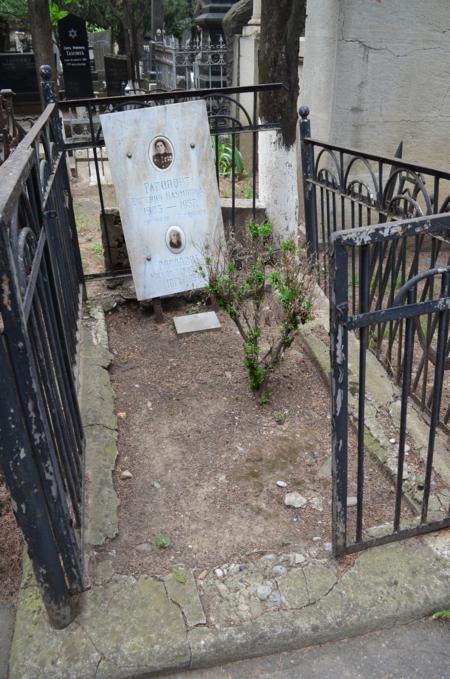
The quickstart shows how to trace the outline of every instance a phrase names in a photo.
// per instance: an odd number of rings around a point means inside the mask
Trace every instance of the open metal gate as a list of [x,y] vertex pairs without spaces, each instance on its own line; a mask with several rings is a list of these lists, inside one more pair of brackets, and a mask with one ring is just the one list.
[[[441,245],[448,242],[450,231],[450,215],[441,214],[335,232],[330,238],[330,330],[332,381],[333,479],[333,547],[336,556],[384,543],[450,526],[450,507],[441,508],[438,516],[429,509],[435,445],[439,423],[448,421],[448,396],[443,400],[445,372],[449,365],[450,266],[448,260],[440,261]],[[367,535],[365,521],[365,468],[366,456],[365,433],[366,381],[367,352],[375,347],[377,356],[386,353],[401,386],[401,404],[396,462],[397,469],[393,507],[392,528],[375,537]],[[408,408],[414,380],[427,370],[423,389],[429,410],[428,437],[420,515],[403,520],[402,509],[405,504],[404,473]],[[358,403],[356,458],[356,516],[352,522],[352,536],[348,528],[349,419],[349,365],[348,334],[352,330],[359,335],[359,356],[351,355],[358,377],[357,395]],[[404,258],[412,261],[412,274],[406,282],[399,275]],[[429,268],[419,269],[418,264],[426,256]]]

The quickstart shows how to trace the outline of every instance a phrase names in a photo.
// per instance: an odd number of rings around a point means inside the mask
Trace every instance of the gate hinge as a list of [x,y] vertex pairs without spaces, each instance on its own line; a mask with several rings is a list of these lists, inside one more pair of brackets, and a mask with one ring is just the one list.
[[347,319],[349,304],[348,306],[348,302],[343,303],[336,306],[336,314],[339,321],[343,321],[345,317],[345,319]]

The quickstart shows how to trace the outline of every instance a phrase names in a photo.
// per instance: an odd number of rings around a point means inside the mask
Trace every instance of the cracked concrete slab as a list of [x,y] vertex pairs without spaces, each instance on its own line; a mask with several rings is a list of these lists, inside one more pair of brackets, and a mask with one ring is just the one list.
[[190,628],[199,625],[206,624],[206,618],[198,592],[194,576],[191,570],[178,569],[175,573],[170,574],[164,578],[164,583],[169,599],[180,606],[186,621],[187,626]]
[[180,608],[168,599],[163,583],[150,578],[138,578],[116,576],[111,582],[100,587],[96,586],[83,595],[82,609],[74,623],[64,630],[53,630],[48,623],[37,587],[27,587],[21,591],[18,607],[17,620],[11,656],[10,679],[85,679],[141,676],[141,671],[146,674],[159,672],[166,669],[189,666],[190,654],[185,625]]
[[85,525],[85,542],[90,545],[102,545],[107,538],[112,538],[118,533],[118,521],[117,516],[118,500],[113,485],[112,476],[117,456],[117,423],[114,406],[114,395],[108,370],[111,360],[111,355],[108,349],[106,328],[103,311],[98,307],[90,305],[90,320],[82,327],[81,342],[80,401],[85,438],[85,482],[86,486]]

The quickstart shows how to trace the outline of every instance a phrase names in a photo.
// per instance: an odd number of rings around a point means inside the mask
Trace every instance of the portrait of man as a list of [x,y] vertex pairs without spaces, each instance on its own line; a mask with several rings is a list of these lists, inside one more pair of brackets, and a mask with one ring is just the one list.
[[171,226],[167,232],[166,237],[166,242],[167,246],[172,252],[176,254],[184,249],[185,244],[185,240],[184,235],[182,231],[179,227]]
[[163,170],[169,168],[173,161],[173,151],[170,144],[167,139],[161,138],[157,138],[153,144],[152,155],[152,159],[153,163],[158,169]]

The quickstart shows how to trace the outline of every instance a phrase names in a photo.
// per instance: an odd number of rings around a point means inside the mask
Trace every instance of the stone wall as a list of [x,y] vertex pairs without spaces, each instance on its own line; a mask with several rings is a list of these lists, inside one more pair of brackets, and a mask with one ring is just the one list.
[[448,76],[450,69],[450,3],[439,0],[365,0],[315,0],[309,1],[306,31],[303,93],[300,101],[311,109],[312,135],[331,142],[381,153],[393,154],[400,141],[404,139],[404,157],[448,169],[450,159],[450,137],[448,130],[450,115],[450,89]]

